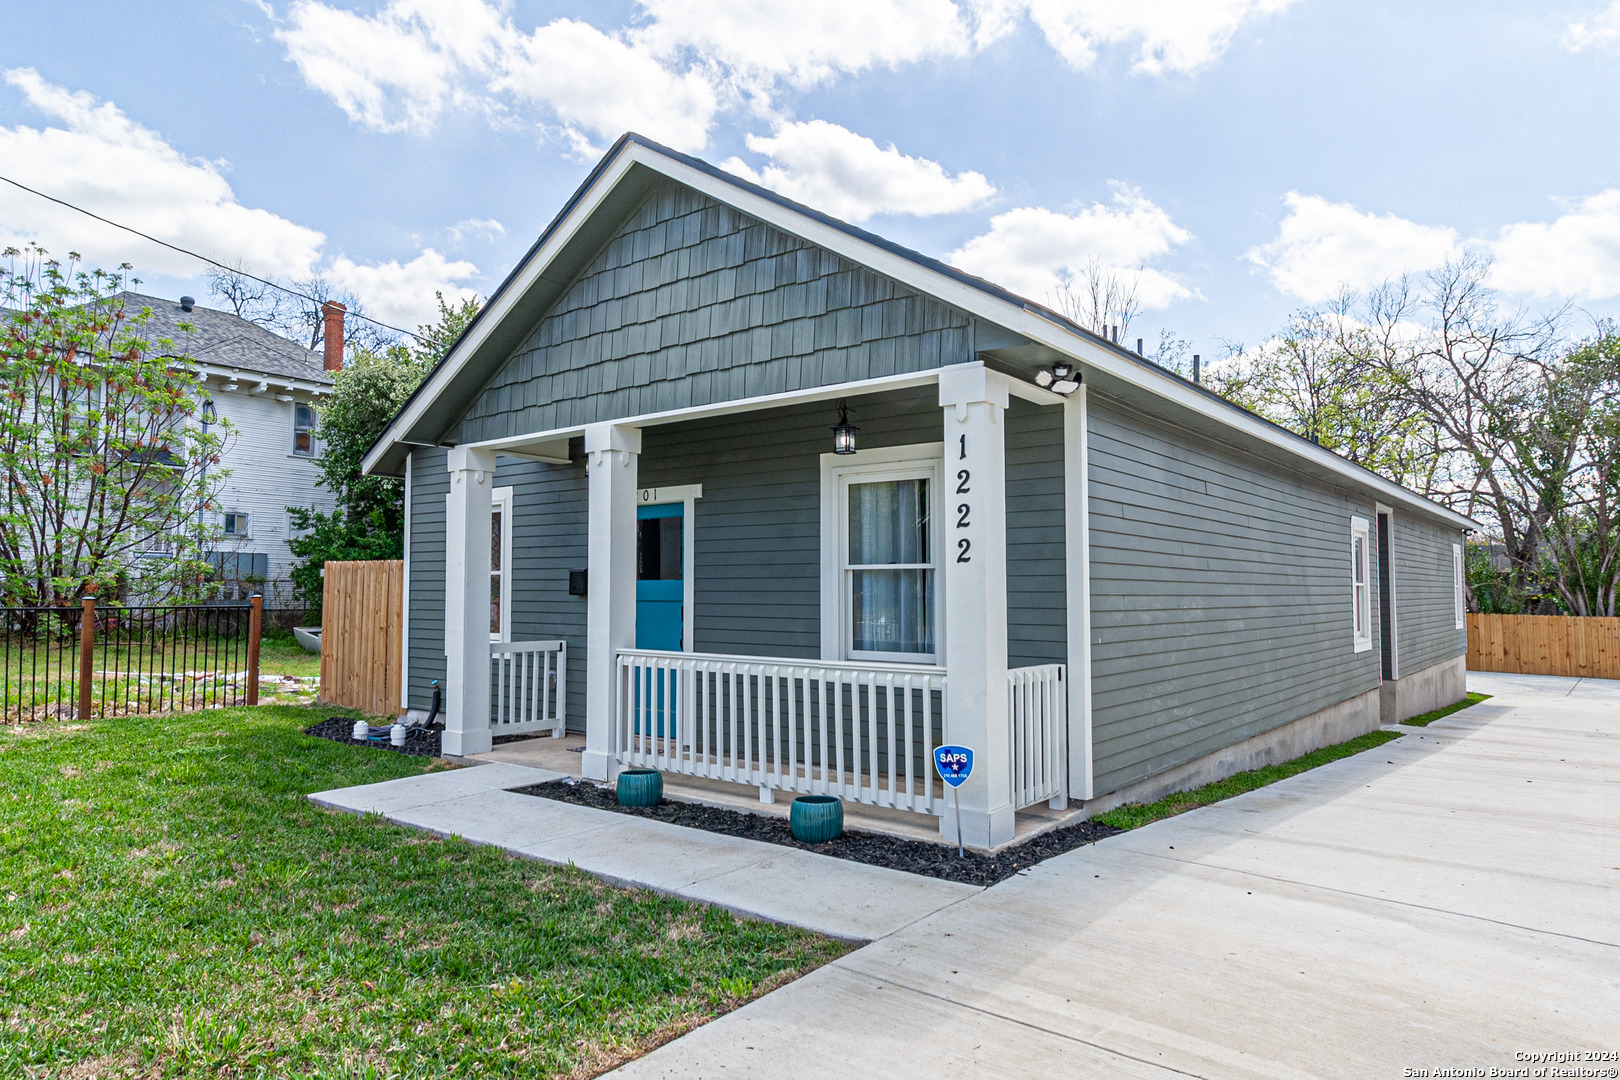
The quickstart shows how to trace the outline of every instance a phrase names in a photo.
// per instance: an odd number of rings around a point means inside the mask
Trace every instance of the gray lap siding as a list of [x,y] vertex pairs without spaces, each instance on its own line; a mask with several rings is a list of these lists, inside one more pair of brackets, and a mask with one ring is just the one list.
[[1106,793],[1379,686],[1378,650],[1354,651],[1350,581],[1350,516],[1373,519],[1373,504],[1208,441],[1189,436],[1132,411],[1093,398],[1090,409],[1090,535],[1093,629],[1093,732],[1098,793]]
[[409,580],[406,584],[408,639],[406,708],[427,710],[431,702],[433,680],[444,680],[446,667],[444,635],[445,587],[445,525],[446,497],[450,487],[446,451],[441,448],[415,448],[410,455],[411,486],[409,561]]
[[[644,487],[703,484],[689,528],[694,550],[694,641],[697,652],[809,659],[820,657],[820,456],[830,450],[836,406],[824,403],[645,429],[637,482]],[[1061,410],[1014,402],[1007,426],[1009,648],[1012,666],[1065,660],[1062,439]],[[500,457],[494,484],[514,487],[511,597],[514,640],[564,638],[570,644],[568,726],[583,728],[586,600],[567,595],[567,570],[587,565],[587,492],[583,461],[567,466],[520,462]],[[449,486],[443,450],[418,451],[413,459],[410,673],[411,707],[427,707],[430,679],[443,679],[444,498]],[[941,441],[942,417],[934,387],[849,399],[862,449]]]
[[1456,629],[1453,554],[1453,545],[1463,543],[1461,532],[1408,516],[1394,515],[1395,580],[1399,674],[1403,677],[1466,653],[1466,630]]

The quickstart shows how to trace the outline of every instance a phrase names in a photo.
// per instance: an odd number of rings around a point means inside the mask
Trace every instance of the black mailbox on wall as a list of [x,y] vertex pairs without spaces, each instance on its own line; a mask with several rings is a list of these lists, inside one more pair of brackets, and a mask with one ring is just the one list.
[[569,595],[582,597],[587,595],[587,583],[588,569],[574,569],[569,571]]

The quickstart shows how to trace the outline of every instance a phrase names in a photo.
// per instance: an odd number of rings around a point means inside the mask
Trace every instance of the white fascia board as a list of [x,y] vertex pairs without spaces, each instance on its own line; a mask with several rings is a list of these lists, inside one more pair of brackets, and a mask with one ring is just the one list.
[[1479,529],[1478,523],[1362,469],[1321,448],[1299,442],[1296,437],[1238,409],[1209,399],[1201,392],[1168,375],[1113,355],[1111,351],[1034,313],[740,187],[633,143],[625,155],[702,193],[956,307],[1004,327],[1225,426],[1341,475],[1349,482],[1445,520],[1459,528]]
[[[637,159],[631,152],[625,152],[609,165],[591,188],[587,190],[542,246],[482,312],[482,317],[461,340],[417,396],[392,423],[361,463],[361,474],[368,474],[397,440],[397,433],[410,431],[437,396],[440,388],[454,380],[489,336],[510,314],[554,260],[567,246]],[[633,142],[628,149],[640,149]]]
[[[485,312],[487,317],[462,341],[418,397],[395,421],[362,463],[362,472],[369,472],[395,441],[395,432],[409,430],[423,414],[441,386],[455,377],[478,347],[524,295],[633,165],[639,164],[762,221],[929,295],[1012,331],[1215,422],[1343,477],[1346,481],[1464,529],[1477,530],[1480,524],[1358,467],[1230,405],[1215,401],[1170,375],[1114,355],[1110,350],[1041,316],[744,188],[667,156],[640,143],[630,142],[558,225],[555,232]],[[626,418],[615,423],[634,424],[639,418]],[[535,437],[509,440],[516,446]]]
[[[772,408],[862,395],[931,384],[937,381],[943,368],[798,390],[645,414],[602,422],[602,427],[638,429],[672,423],[738,414]],[[524,449],[539,444],[552,443],[584,435],[587,428],[595,425],[574,426],[462,444],[460,446],[520,456]]]

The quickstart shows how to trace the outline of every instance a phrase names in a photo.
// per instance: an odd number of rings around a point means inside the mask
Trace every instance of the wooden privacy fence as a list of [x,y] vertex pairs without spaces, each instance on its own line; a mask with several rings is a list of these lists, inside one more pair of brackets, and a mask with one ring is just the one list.
[[1466,616],[1468,641],[1467,664],[1468,670],[1620,679],[1620,618],[1471,614]]
[[320,697],[325,702],[390,716],[399,714],[403,615],[403,563],[400,559],[371,561],[328,561],[324,569]]

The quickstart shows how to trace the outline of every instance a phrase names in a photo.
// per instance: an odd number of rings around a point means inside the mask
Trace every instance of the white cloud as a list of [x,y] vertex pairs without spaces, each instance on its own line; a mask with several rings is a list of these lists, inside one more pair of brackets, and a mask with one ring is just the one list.
[[[19,182],[150,234],[228,262],[238,258],[261,273],[283,275],[302,274],[316,260],[324,235],[264,210],[241,206],[217,163],[186,156],[168,144],[160,134],[133,121],[115,105],[50,84],[31,68],[7,70],[4,80],[21,92],[31,106],[61,126],[0,128],[0,160]],[[191,275],[198,271],[197,261],[6,185],[0,187],[0,243],[14,245],[35,239],[59,257],[76,249],[103,266],[128,261],[149,272]]]
[[459,283],[477,275],[476,265],[466,261],[450,261],[432,248],[427,248],[412,260],[402,264],[396,260],[375,264],[358,264],[344,256],[334,259],[327,273],[336,283],[363,299],[368,314],[385,322],[404,327],[432,319],[435,293],[442,292],[452,303],[475,292]]
[[967,55],[975,43],[969,18],[950,0],[819,0],[813,3],[772,3],[767,0],[641,0],[649,21],[635,36],[664,57],[690,52],[727,70],[750,87],[760,89],[778,78],[800,88],[838,75],[939,57]]
[[1572,20],[1568,24],[1564,40],[1565,47],[1572,52],[1595,46],[1614,46],[1620,43],[1620,0],[1612,0],[1607,7],[1598,11],[1588,20]]
[[1503,228],[1491,247],[1495,260],[1491,283],[1502,290],[1541,297],[1571,296],[1586,300],[1605,299],[1620,295],[1620,189],[1609,189],[1573,204],[1569,211],[1549,223],[1514,223]]
[[705,146],[719,106],[716,91],[705,74],[695,69],[680,74],[667,69],[645,49],[576,20],[559,19],[529,35],[516,35],[505,57],[503,72],[489,83],[493,91],[509,91],[520,100],[549,107],[570,131],[609,140],[632,129],[681,150],[700,150]]
[[997,193],[993,185],[979,172],[965,171],[953,176],[933,160],[904,155],[891,143],[885,150],[872,140],[824,120],[782,124],[771,137],[748,135],[747,146],[770,160],[758,173],[735,157],[725,164],[728,169],[824,212],[855,223],[881,213],[927,216],[964,211],[981,205]]
[[948,262],[1033,299],[1045,300],[1094,260],[1101,268],[1137,278],[1138,297],[1145,308],[1157,309],[1196,294],[1165,272],[1144,266],[1149,261],[1188,241],[1192,235],[1137,189],[1116,183],[1111,204],[1097,203],[1069,215],[1042,207],[1019,208],[993,217],[988,233],[975,237],[947,257]]
[[479,239],[487,241],[493,241],[505,235],[506,231],[503,224],[495,218],[483,219],[469,218],[457,222],[445,231],[451,245],[458,248],[463,246],[471,239]]
[[[322,271],[357,294],[381,319],[408,324],[435,316],[434,289],[460,296],[468,291],[461,283],[478,275],[472,262],[451,261],[429,248],[407,262],[367,266],[343,257],[323,268],[324,234],[263,209],[243,207],[223,174],[223,164],[187,156],[113,105],[48,83],[32,68],[5,71],[5,80],[58,126],[0,128],[0,159],[19,182],[166,241],[263,276],[295,279]],[[79,250],[91,265],[109,267],[128,261],[140,272],[192,279],[204,269],[197,260],[6,185],[0,185],[0,246],[36,241],[58,258]]]
[[274,32],[310,86],[327,95],[356,122],[376,130],[427,132],[453,107],[507,119],[537,111],[575,153],[594,153],[595,144],[632,129],[682,150],[704,150],[718,113],[742,106],[776,118],[772,98],[780,86],[802,89],[877,68],[969,56],[1031,19],[1072,66],[1087,69],[1106,45],[1135,48],[1135,70],[1157,75],[1193,71],[1218,59],[1242,25],[1282,10],[1298,0],[887,0],[824,0],[792,4],[777,0],[639,0],[639,15],[626,25],[604,28],[576,18],[560,18],[527,32],[515,25],[505,0],[389,0],[372,14],[361,14],[317,0],[294,0]]
[[1289,210],[1274,240],[1248,251],[1245,258],[1264,270],[1278,289],[1310,302],[1327,298],[1343,286],[1365,289],[1405,272],[1421,272],[1438,266],[1461,252],[1458,232],[1450,227],[1424,225],[1390,214],[1363,213],[1351,205],[1290,191],[1284,201]]
[[421,130],[430,127],[447,106],[473,100],[463,85],[467,71],[492,67],[506,48],[511,29],[497,10],[482,0],[394,0],[370,18],[308,0],[296,0],[289,10],[288,24],[275,31],[308,84],[331,98],[355,121],[382,131]]
[[1236,31],[1245,24],[1283,11],[1298,0],[1028,0],[1029,14],[1051,45],[1070,65],[1085,71],[1095,62],[1100,46],[1137,44],[1134,71],[1157,76],[1168,72],[1191,73],[1215,61],[1226,51]]

